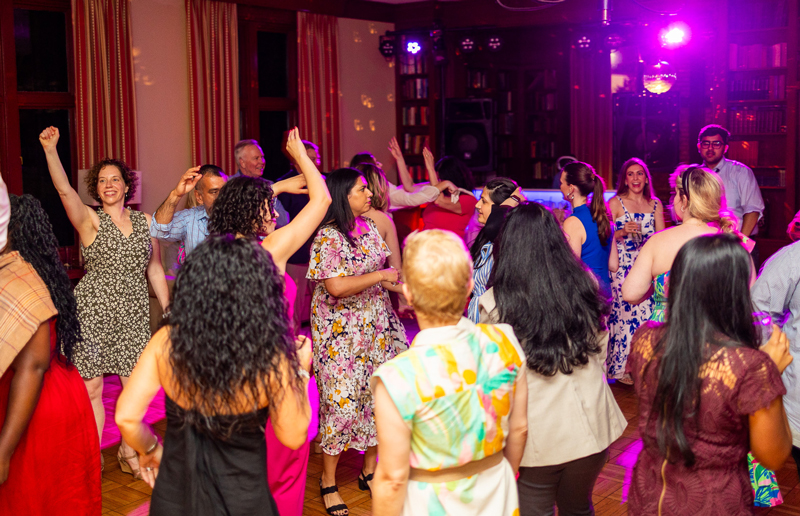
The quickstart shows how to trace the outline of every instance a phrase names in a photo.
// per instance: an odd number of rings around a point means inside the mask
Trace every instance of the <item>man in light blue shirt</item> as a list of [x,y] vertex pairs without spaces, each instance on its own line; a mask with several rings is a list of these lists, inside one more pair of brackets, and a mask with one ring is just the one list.
[[[150,229],[151,236],[158,239],[172,242],[183,241],[185,253],[187,255],[208,236],[207,226],[211,209],[221,189],[227,181],[228,177],[219,167],[212,165],[202,165],[188,170],[181,178],[176,188],[171,191],[168,197],[157,210],[152,218]],[[174,213],[182,197],[193,190],[198,206]]]
[[758,222],[763,216],[763,212],[765,207],[758,183],[752,170],[745,165],[737,161],[727,159],[723,156],[727,151],[730,134],[724,127],[714,124],[703,127],[699,133],[697,147],[704,161],[704,166],[716,172],[724,182],[727,207],[736,217],[739,223],[738,229],[746,236],[756,235],[758,231]]
[[792,454],[800,472],[800,376],[800,324],[800,241],[781,249],[764,264],[761,273],[751,289],[753,304],[760,318],[770,317],[771,321],[781,327],[789,342],[790,352],[794,360],[785,370],[781,378],[788,392],[783,398],[784,407],[789,421],[793,441]]

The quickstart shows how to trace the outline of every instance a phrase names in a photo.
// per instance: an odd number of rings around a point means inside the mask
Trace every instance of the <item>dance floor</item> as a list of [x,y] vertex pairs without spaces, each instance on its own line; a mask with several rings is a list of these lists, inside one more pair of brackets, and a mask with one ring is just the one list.
[[[637,431],[637,401],[632,388],[614,383],[612,390],[619,405],[628,420],[628,426],[622,437],[612,444],[608,461],[595,486],[593,499],[597,516],[613,516],[626,515],[628,490],[634,465],[642,444]],[[104,401],[107,415],[102,445],[105,462],[102,486],[102,498],[103,514],[115,515],[147,515],[151,490],[144,482],[134,480],[131,476],[120,471],[116,458],[119,441],[119,433],[115,425],[113,416],[120,385],[116,377],[108,377],[105,382]],[[369,494],[358,489],[357,480],[362,461],[361,454],[351,450],[345,453],[338,464],[337,477],[343,499],[349,506],[351,515],[366,516],[371,514],[371,502]],[[776,474],[785,503],[775,508],[756,508],[757,515],[800,515],[800,483],[794,461],[790,458]],[[318,487],[322,469],[322,456],[312,453],[309,460],[304,515],[313,516],[326,515]],[[164,417],[163,394],[154,400],[145,420],[151,424],[162,437],[166,423]],[[417,330],[414,324],[405,320],[410,339]]]

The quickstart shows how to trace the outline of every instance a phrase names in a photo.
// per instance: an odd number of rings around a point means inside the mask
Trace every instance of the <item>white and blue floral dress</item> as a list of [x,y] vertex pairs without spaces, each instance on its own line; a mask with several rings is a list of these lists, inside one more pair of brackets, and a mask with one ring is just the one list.
[[642,228],[641,239],[635,239],[632,234],[616,241],[619,260],[619,267],[616,273],[612,273],[612,310],[608,323],[610,334],[607,360],[608,378],[621,379],[624,375],[632,337],[641,324],[650,318],[654,305],[652,297],[638,304],[632,304],[625,302],[622,298],[622,283],[627,276],[644,243],[656,232],[655,223],[655,212],[659,201],[656,199],[651,213],[629,213],[621,198],[617,197],[624,211],[623,215],[615,220],[615,231],[620,231],[627,222],[633,221],[640,222]]

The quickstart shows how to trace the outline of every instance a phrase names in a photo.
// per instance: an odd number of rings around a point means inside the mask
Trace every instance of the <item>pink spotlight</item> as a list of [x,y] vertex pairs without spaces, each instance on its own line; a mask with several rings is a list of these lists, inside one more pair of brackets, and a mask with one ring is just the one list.
[[676,48],[685,44],[689,41],[691,34],[689,27],[685,24],[679,22],[671,24],[660,31],[659,36],[661,46],[667,48]]

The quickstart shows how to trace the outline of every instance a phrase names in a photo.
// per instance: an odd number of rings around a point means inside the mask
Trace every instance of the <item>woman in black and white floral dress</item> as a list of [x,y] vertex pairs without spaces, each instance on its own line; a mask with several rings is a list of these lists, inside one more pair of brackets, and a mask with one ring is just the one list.
[[[85,382],[93,408],[100,438],[105,424],[105,409],[102,402],[103,374],[117,374],[124,386],[150,337],[149,320],[148,278],[163,309],[169,305],[169,294],[160,257],[158,241],[149,236],[151,215],[129,209],[124,206],[136,190],[136,176],[123,161],[104,159],[91,168],[86,179],[89,193],[102,207],[97,211],[84,204],[68,179],[57,153],[58,129],[50,126],[42,132],[39,138],[45,152],[51,178],[60,196],[70,221],[77,230],[86,261],[86,274],[75,289],[75,294],[84,340],[75,346],[74,362]],[[141,479],[135,451],[122,441],[118,455],[121,469]]]

